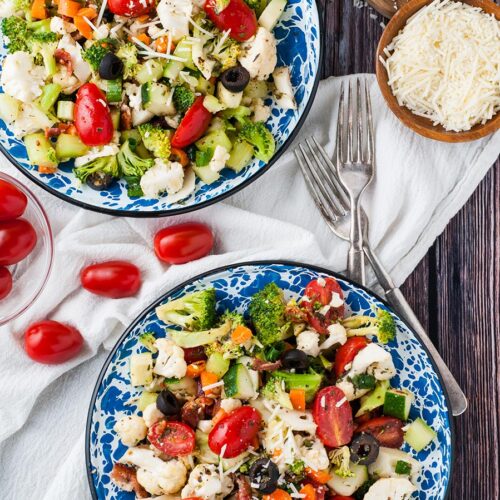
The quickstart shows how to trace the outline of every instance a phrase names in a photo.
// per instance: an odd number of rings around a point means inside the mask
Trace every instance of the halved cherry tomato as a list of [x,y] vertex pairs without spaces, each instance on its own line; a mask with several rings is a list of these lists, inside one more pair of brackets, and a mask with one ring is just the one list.
[[16,186],[0,178],[0,221],[12,220],[21,216],[25,211],[27,204],[27,196],[19,190]]
[[332,497],[332,500],[354,500],[354,498],[350,496],[344,496],[336,495]]
[[160,260],[169,264],[183,264],[206,256],[212,250],[214,239],[212,232],[206,225],[199,223],[184,223],[160,230],[155,236],[154,243],[154,247],[156,255]]
[[335,386],[331,386],[323,389],[318,392],[314,401],[312,414],[317,427],[316,433],[318,437],[326,446],[333,447],[339,447],[350,442],[354,429],[352,411],[351,407],[342,390]]
[[360,433],[364,432],[370,434],[383,446],[391,448],[399,448],[402,446],[404,438],[403,425],[402,421],[394,417],[381,416],[370,420],[358,426],[355,433]]
[[224,458],[233,458],[246,451],[259,431],[262,420],[261,414],[255,409],[249,406],[243,406],[230,412],[216,424],[210,433],[208,442],[211,450],[219,456],[225,445]]
[[199,347],[187,348],[183,348],[184,354],[184,358],[187,364],[190,364],[198,361],[202,361],[207,359],[203,346],[197,346]]
[[38,362],[46,364],[55,364],[62,363],[76,356],[80,351],[83,345],[83,338],[77,329],[71,326],[50,320],[44,320],[30,325],[25,333],[24,342],[26,352],[30,358]]
[[222,31],[230,30],[229,36],[234,39],[241,42],[247,40],[256,34],[257,28],[257,20],[255,12],[242,0],[229,0],[227,6],[222,10],[218,9],[216,0],[206,0],[204,9],[211,21]]
[[350,337],[346,342],[346,343],[339,347],[336,352],[335,361],[335,373],[336,377],[340,377],[344,373],[346,365],[352,362],[355,356],[364,348],[369,344],[369,340],[364,337]]
[[148,438],[152,445],[159,450],[168,455],[174,457],[191,454],[195,448],[195,432],[187,425],[180,422],[173,422],[164,420],[160,420],[149,429]]
[[137,266],[125,261],[109,261],[88,266],[81,271],[80,278],[82,286],[87,290],[94,294],[110,298],[121,298],[135,295],[141,286],[141,273]]
[[13,282],[11,273],[8,269],[4,267],[0,267],[0,300],[8,296],[12,289]]
[[343,293],[338,281],[331,277],[326,277],[313,280],[307,285],[304,294],[310,300],[304,300],[301,303],[308,312],[308,321],[315,330],[322,334],[328,334],[328,326],[344,315],[344,304],[336,307],[330,306],[326,312],[321,312],[321,308],[330,305],[334,293],[338,294],[343,301]]
[[331,476],[328,470],[314,470],[308,467],[306,467],[306,471],[307,477],[315,483],[318,484],[326,484],[331,478]]
[[198,96],[195,100],[182,119],[171,140],[171,144],[174,148],[182,149],[197,141],[204,134],[208,127],[212,118],[212,114],[203,106],[204,96]]
[[108,0],[107,6],[110,11],[114,14],[122,16],[131,17],[137,17],[150,12],[155,5],[155,0]]
[[32,251],[36,244],[37,240],[37,235],[32,225],[27,221],[23,219],[18,219],[0,222],[0,266],[7,266],[15,264],[25,258]]
[[315,487],[311,484],[305,484],[299,491],[299,492],[302,496],[303,500],[316,500],[316,491]]
[[263,496],[263,500],[291,500],[292,497],[291,497],[289,493],[284,490],[280,489],[276,489],[275,491],[270,494],[265,495]]
[[86,83],[78,90],[75,108],[75,125],[82,142],[89,146],[95,146],[108,144],[112,139],[114,131],[110,111],[104,93],[93,83]]

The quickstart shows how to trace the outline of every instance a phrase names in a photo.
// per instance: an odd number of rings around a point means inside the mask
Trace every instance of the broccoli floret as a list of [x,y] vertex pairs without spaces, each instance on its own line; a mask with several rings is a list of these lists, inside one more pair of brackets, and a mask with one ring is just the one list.
[[155,353],[159,350],[154,346],[156,339],[153,333],[146,333],[148,332],[144,333],[139,336],[139,340],[150,352]]
[[245,351],[241,345],[236,344],[229,339],[224,339],[224,342],[214,342],[206,346],[205,347],[205,355],[209,356],[214,353],[220,354],[226,359],[237,359],[245,355]]
[[240,137],[254,146],[255,157],[266,163],[271,159],[274,154],[276,146],[274,138],[263,122],[252,122],[246,119],[240,131]]
[[137,155],[132,149],[131,140],[129,139],[123,143],[117,156],[117,160],[123,176],[128,177],[142,177],[146,171],[154,165],[154,159],[150,158],[148,159],[144,159]]
[[108,47],[104,44],[100,41],[93,43],[90,47],[83,51],[83,59],[87,61],[93,69],[95,71],[97,71],[104,56],[110,51]]
[[289,471],[296,476],[300,476],[302,477],[305,473],[305,463],[301,460],[296,460],[289,466]]
[[109,175],[115,178],[119,178],[119,170],[117,160],[115,156],[103,156],[95,159],[81,166],[74,168],[74,172],[77,177],[82,183],[86,182],[89,176],[98,172]]
[[124,65],[124,71],[123,75],[124,79],[130,78],[135,76],[139,70],[138,59],[138,51],[135,45],[131,43],[126,43],[120,47],[116,53],[116,56],[120,58]]
[[303,389],[305,392],[306,402],[311,402],[321,386],[323,379],[322,375],[311,370],[310,373],[292,373],[281,371],[277,371],[273,372],[273,376],[283,381],[284,381],[286,390],[289,391],[293,389]]
[[216,320],[216,298],[215,289],[211,288],[195,292],[175,300],[170,301],[161,307],[161,320],[167,323],[173,324],[192,331],[205,330],[209,329],[215,326]]
[[293,409],[289,394],[284,390],[284,385],[281,380],[275,377],[270,377],[266,384],[262,388],[260,392],[263,397],[270,400],[275,401],[284,407],[289,409]]
[[245,318],[244,318],[242,314],[239,313],[234,311],[226,310],[220,319],[220,324],[224,323],[228,319],[232,321],[232,326],[233,330],[238,325],[246,326]]
[[33,32],[32,31],[30,40],[33,42],[44,43],[48,43],[57,41],[57,35],[52,32],[40,31],[38,32]]
[[395,338],[396,334],[396,325],[394,320],[390,313],[384,309],[378,308],[375,316],[369,316],[361,315],[348,317],[342,321],[343,326],[347,329],[347,336],[354,336],[375,335],[381,343],[386,344]]
[[376,380],[374,376],[366,373],[358,374],[351,378],[351,382],[356,389],[367,389],[371,390],[375,388]]
[[228,36],[221,46],[220,42],[223,35],[219,32],[218,36],[214,40],[214,51],[210,55],[221,64],[221,71],[225,71],[225,70],[235,66],[238,64],[238,59],[241,54],[241,45],[235,40],[229,37]]
[[247,120],[247,117],[251,115],[252,112],[251,109],[245,106],[240,106],[224,110],[221,114],[222,118],[229,120],[234,118],[243,126]]
[[184,86],[176,86],[174,90],[173,97],[173,102],[177,112],[183,114],[190,108],[194,101],[195,97],[194,93],[191,90]]
[[171,153],[170,140],[170,134],[167,130],[157,127],[150,123],[139,125],[138,129],[145,147],[154,154],[155,157],[167,159],[169,158]]
[[335,449],[330,452],[329,457],[331,461],[336,467],[334,473],[338,476],[343,478],[352,477],[354,476],[354,473],[350,470],[349,466],[350,460],[350,451],[348,446],[342,446],[342,447]]
[[32,1],[33,0],[14,0],[14,2],[13,3],[16,10],[17,11],[23,10],[24,11],[28,10],[30,8]]
[[249,308],[249,314],[255,330],[258,339],[264,346],[273,344],[290,336],[292,333],[291,323],[287,322],[285,318],[285,303],[283,297],[283,291],[274,283],[270,283],[252,297]]
[[7,38],[6,43],[6,47],[9,53],[13,53],[19,51],[29,52],[29,42],[30,34],[27,22],[16,16],[11,16],[2,20],[1,26],[3,35]]

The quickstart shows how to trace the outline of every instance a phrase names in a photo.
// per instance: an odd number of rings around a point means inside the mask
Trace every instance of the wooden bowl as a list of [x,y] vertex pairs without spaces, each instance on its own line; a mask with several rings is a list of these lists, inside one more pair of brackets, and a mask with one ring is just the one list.
[[[440,125],[433,125],[432,121],[426,118],[417,116],[404,106],[399,105],[388,83],[388,75],[384,66],[380,61],[380,55],[385,59],[384,50],[405,25],[408,19],[419,10],[433,1],[431,0],[411,0],[397,11],[387,25],[379,42],[376,54],[376,75],[382,93],[389,107],[399,120],[412,130],[425,137],[445,142],[465,142],[475,140],[486,136],[500,129],[500,112],[484,124],[479,124],[467,131],[459,132],[447,131]],[[500,21],[500,7],[489,0],[460,0],[465,3],[480,8],[488,14],[492,14]]]

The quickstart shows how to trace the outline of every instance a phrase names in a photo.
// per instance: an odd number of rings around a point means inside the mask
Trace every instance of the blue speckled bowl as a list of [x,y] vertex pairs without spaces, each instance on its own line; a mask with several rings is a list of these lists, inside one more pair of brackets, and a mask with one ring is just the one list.
[[[25,148],[22,141],[14,138],[4,122],[0,120],[0,149],[18,169],[43,188],[64,200],[84,208],[113,215],[122,215],[132,217],[153,217],[180,214],[201,208],[221,200],[245,187],[265,172],[284,152],[301,126],[306,117],[313,100],[319,82],[321,55],[321,26],[316,0],[289,0],[285,11],[279,23],[273,31],[278,43],[278,65],[285,65],[290,68],[298,109],[285,111],[279,108],[269,99],[272,109],[272,114],[268,124],[277,142],[277,151],[272,160],[266,165],[255,159],[243,170],[237,174],[229,169],[225,169],[218,181],[210,185],[205,185],[198,178],[195,191],[190,197],[178,203],[168,204],[165,197],[157,200],[142,198],[130,198],[127,194],[125,182],[121,181],[108,191],[98,192],[82,185],[72,173],[72,162],[68,162],[61,166],[56,174],[39,174],[36,168],[29,164]],[[5,49],[0,47],[0,57],[5,56]]]
[[[132,324],[122,336],[108,358],[99,376],[90,406],[87,424],[86,445],[86,458],[89,484],[94,499],[105,500],[132,500],[134,495],[120,490],[112,483],[109,475],[113,464],[123,455],[126,450],[113,431],[114,423],[123,416],[134,413],[137,407],[127,402],[141,393],[129,384],[129,359],[131,355],[145,349],[138,341],[139,335],[147,331],[163,337],[164,324],[159,321],[155,313],[156,306],[190,292],[208,287],[216,287],[218,306],[221,311],[228,308],[242,312],[247,310],[251,296],[269,282],[276,282],[285,292],[287,298],[301,296],[309,281],[320,276],[335,276],[343,289],[348,310],[362,314],[370,311],[373,306],[387,308],[386,304],[370,292],[327,270],[303,264],[285,263],[256,262],[224,267],[196,277],[180,285],[149,306]],[[437,440],[420,453],[410,452],[424,465],[419,480],[419,490],[415,497],[421,500],[443,500],[446,496],[452,465],[452,427],[446,393],[432,362],[418,337],[396,316],[398,331],[397,339],[387,345],[399,374],[393,379],[394,386],[407,388],[415,394],[416,400],[411,411],[410,419],[420,416],[439,434]],[[405,451],[411,451],[406,444]]]

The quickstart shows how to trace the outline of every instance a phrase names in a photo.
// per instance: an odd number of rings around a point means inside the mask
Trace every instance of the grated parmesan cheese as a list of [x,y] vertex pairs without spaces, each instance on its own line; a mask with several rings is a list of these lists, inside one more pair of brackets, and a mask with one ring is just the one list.
[[388,82],[399,104],[408,108],[416,115],[430,119],[435,124],[440,124],[448,131],[469,131],[474,125],[488,121],[500,110],[500,22],[480,9],[458,1],[446,0],[435,0],[408,20],[406,25],[385,49],[385,58],[380,58],[388,73]]

